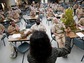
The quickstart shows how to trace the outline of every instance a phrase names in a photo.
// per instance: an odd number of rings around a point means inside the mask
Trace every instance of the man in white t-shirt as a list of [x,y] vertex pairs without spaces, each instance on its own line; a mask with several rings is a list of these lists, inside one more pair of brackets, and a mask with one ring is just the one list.
[[39,18],[35,21],[37,22],[33,25],[32,26],[28,32],[21,37],[24,38],[28,36],[32,33],[37,30],[40,31],[45,31],[46,33],[46,28],[45,27],[41,22]]

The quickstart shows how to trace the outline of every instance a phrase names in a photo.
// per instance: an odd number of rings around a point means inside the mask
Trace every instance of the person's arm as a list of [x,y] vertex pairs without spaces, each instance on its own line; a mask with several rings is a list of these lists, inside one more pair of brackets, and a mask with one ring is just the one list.
[[33,32],[29,31],[27,33],[22,35],[21,38],[25,38],[31,34]]
[[18,24],[17,26],[16,24],[15,28],[17,32],[20,31]]
[[71,42],[67,41],[65,43],[65,47],[63,48],[56,48],[57,52],[57,57],[61,57],[66,55],[70,53],[71,51],[71,47],[70,46]]

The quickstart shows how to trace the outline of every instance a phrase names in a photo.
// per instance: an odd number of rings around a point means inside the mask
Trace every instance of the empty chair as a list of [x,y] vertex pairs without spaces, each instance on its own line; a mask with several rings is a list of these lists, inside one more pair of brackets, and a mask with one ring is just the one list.
[[23,54],[22,63],[23,63],[25,54],[29,49],[29,44],[26,42],[23,43],[17,47],[16,45],[12,43],[12,44],[18,53],[19,52]]

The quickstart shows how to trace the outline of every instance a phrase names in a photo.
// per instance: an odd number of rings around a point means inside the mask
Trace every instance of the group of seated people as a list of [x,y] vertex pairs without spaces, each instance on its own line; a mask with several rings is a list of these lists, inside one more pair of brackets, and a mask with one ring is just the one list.
[[17,7],[14,8],[10,7],[8,11],[4,12],[1,8],[0,13],[0,23],[3,22],[5,22],[3,21],[8,19],[11,20],[9,19],[16,21],[14,22],[18,22],[20,17],[21,10]]
[[7,18],[15,21],[16,22],[18,22],[20,17],[21,10],[20,9],[16,7],[17,8],[9,8],[9,9],[8,13]]
[[[52,25],[51,31],[55,36],[55,38],[58,43],[59,48],[58,49],[56,48],[52,48],[50,42],[50,40],[47,35],[46,32],[47,31],[45,26],[42,23],[40,17],[39,19],[39,15],[38,18],[36,20],[35,24],[31,26],[31,27],[27,33],[22,35],[21,38],[23,38],[27,37],[31,34],[32,34],[30,38],[30,50],[28,54],[28,59],[29,63],[55,63],[57,57],[65,56],[65,55],[70,53],[71,49],[70,46],[70,42],[66,42],[65,38],[65,34],[63,34],[67,32],[68,31],[72,31],[68,28],[70,27],[66,27],[65,27],[64,23],[61,22],[61,20],[58,20],[56,15],[55,15],[54,11],[61,11],[63,13],[61,18],[63,18],[64,13],[65,9],[61,6],[60,5],[55,3],[56,4],[48,3],[48,5],[46,9],[44,9],[44,7],[41,3],[40,8],[38,8],[34,5],[36,4],[32,4],[30,7],[31,11],[30,10],[30,15],[32,19],[35,18],[37,10],[40,13],[38,14],[42,14],[46,13],[47,20],[48,19],[52,19],[53,24]],[[21,13],[20,9],[18,9],[10,8],[8,12],[7,18],[11,20],[10,23],[10,25],[8,27],[7,32],[11,35],[15,33],[21,32],[20,29],[20,27],[15,23],[19,21],[20,13]],[[75,9],[74,7],[75,11],[76,9],[76,14],[79,20],[78,19],[78,23],[76,23],[77,26],[81,26],[84,27],[84,17],[81,17],[83,18],[80,17],[84,15],[83,11],[84,10],[80,8],[80,6]],[[0,35],[2,35],[4,33],[5,29],[5,28],[1,23],[0,26]],[[4,17],[3,13],[0,12],[0,16],[2,19],[1,18],[0,22],[4,21],[5,17]],[[16,57],[17,56],[13,54],[17,54],[13,51],[14,53],[13,52],[12,57]],[[67,28],[69,29],[67,30],[66,28]],[[54,6],[55,4],[55,8]],[[74,6],[75,8],[75,5]],[[44,12],[45,11],[47,12]]]

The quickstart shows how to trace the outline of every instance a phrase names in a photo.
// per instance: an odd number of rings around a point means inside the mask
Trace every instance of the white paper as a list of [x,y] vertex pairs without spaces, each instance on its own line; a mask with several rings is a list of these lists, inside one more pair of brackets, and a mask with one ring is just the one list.
[[76,33],[80,38],[84,37],[84,34],[80,32]]
[[79,27],[80,30],[84,30],[84,27]]
[[14,34],[13,33],[12,38],[17,38],[21,37],[21,34]]

